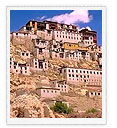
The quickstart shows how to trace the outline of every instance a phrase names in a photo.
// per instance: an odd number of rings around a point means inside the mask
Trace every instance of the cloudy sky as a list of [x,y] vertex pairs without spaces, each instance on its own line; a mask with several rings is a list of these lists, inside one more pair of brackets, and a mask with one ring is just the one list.
[[20,27],[24,25],[31,19],[38,20],[38,21],[49,20],[56,21],[60,23],[73,24],[77,25],[79,29],[88,27],[92,30],[97,31],[98,40],[98,44],[101,45],[102,45],[102,11],[100,10],[83,10],[79,9],[81,10],[11,10],[10,13],[10,31],[17,31]]

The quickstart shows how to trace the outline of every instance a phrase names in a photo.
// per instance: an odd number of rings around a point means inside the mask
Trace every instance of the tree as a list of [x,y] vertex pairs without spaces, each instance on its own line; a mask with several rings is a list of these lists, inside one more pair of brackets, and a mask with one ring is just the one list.
[[68,107],[65,103],[60,102],[62,101],[57,101],[59,102],[56,102],[54,106],[52,108],[55,112],[60,113],[68,114],[72,112],[72,108]]

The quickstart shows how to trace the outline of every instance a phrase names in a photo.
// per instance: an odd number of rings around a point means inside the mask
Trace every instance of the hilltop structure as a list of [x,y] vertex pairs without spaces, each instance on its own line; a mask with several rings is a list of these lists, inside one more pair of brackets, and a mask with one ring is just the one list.
[[[16,45],[26,46],[26,50],[20,49],[19,52],[19,60],[21,56],[22,62],[17,61],[15,57],[11,55],[10,58],[10,71],[13,73],[23,75],[27,75],[29,76],[35,73],[40,72],[49,72],[50,65],[53,66],[48,61],[53,60],[74,61],[78,63],[82,61],[91,62],[89,61],[94,62],[96,61],[98,63],[98,67],[94,69],[85,69],[77,67],[70,67],[70,65],[66,67],[58,67],[58,70],[60,74],[65,80],[58,81],[56,80],[50,81],[50,87],[43,86],[43,87],[38,88],[38,92],[40,96],[45,97],[54,97],[61,94],[60,93],[60,92],[67,93],[69,93],[69,84],[82,85],[88,86],[89,85],[102,87],[102,47],[98,45],[97,34],[97,32],[95,31],[90,30],[86,29],[79,30],[77,26],[73,25],[64,24],[56,22],[50,21],[45,21],[41,22],[33,20],[31,20],[23,26],[16,32],[12,32],[10,35],[10,40],[13,45],[18,46]],[[95,94],[90,91],[89,92],[88,96]],[[96,95],[98,94],[97,92]]]

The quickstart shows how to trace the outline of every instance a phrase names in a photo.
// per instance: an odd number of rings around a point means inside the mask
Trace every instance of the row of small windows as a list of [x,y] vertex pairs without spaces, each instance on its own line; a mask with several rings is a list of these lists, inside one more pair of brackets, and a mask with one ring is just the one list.
[[[16,69],[16,67],[19,68],[15,65],[14,64],[14,69]],[[27,67],[24,67],[24,69],[27,70]],[[21,71],[23,68],[23,67],[21,67]]]
[[[24,57],[25,53],[22,53],[22,57],[23,55]],[[30,54],[28,53],[26,53],[26,55],[27,56]]]
[[50,93],[49,92],[53,93],[57,93],[57,91],[55,90],[43,90],[44,93],[48,92],[46,93]]
[[[73,39],[77,39],[78,41],[78,37],[76,38],[75,36],[74,38],[69,36],[70,37],[66,36],[66,38]],[[62,35],[58,36],[57,34],[57,37],[63,38],[61,37],[65,38],[65,36],[60,36]]]
[[[80,70],[80,73],[84,73],[91,74],[98,74],[102,75],[102,72],[97,72],[97,73],[94,71],[84,71]],[[68,72],[72,72],[70,71],[74,72],[75,70],[70,70],[69,68]],[[76,70],[76,74],[77,72],[78,74],[78,70]],[[66,70],[65,69],[65,71],[66,71]]]
[[[71,74],[73,75],[69,74],[69,77],[76,77],[74,76],[78,77],[79,76],[77,75]],[[80,78],[83,78],[83,76],[81,75],[79,75]],[[87,78],[89,78],[89,75],[87,75]],[[85,78],[86,78],[85,74],[84,77]]]
[[27,33],[22,34],[20,33],[16,33],[16,35],[30,35]]
[[[69,78],[69,80],[74,80],[81,81],[88,82],[88,81],[92,83],[93,81],[93,84],[97,84],[101,84],[101,80],[96,80],[94,79],[95,80],[91,79],[93,80],[86,79],[88,80],[84,79],[86,80],[82,79],[76,79],[72,78],[74,79]],[[94,83],[95,81],[96,83]],[[99,83],[97,83],[97,82],[98,82]]]
[[[89,42],[85,41],[86,44],[89,44]],[[90,43],[93,44],[93,42]]]
[[61,89],[63,91],[67,91],[65,88],[65,90]]
[[[73,56],[74,57],[76,55],[72,54],[72,56],[70,53],[70,57]],[[82,55],[82,53],[77,53],[80,55]],[[89,55],[87,52],[86,55]],[[77,58],[77,55],[76,56]]]
[[[27,73],[27,70],[25,70],[24,73]],[[18,70],[15,70],[15,72],[18,72]],[[22,70],[19,72],[22,73]],[[11,69],[11,66],[10,67]]]
[[101,93],[96,93],[95,91],[95,94],[92,92],[91,91],[91,95],[101,95]]
[[58,87],[60,87],[64,88],[65,87],[66,89],[66,86],[60,85],[62,86],[58,85]]
[[63,34],[69,34],[70,36],[70,34],[75,36],[76,33],[77,35],[78,36],[77,32],[75,33],[69,32],[70,33],[66,32],[58,32],[57,30],[57,35],[58,33]]

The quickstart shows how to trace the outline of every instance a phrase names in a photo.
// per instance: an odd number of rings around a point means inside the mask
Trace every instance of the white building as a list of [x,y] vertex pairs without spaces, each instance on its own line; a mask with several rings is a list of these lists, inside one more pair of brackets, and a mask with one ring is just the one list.
[[42,60],[37,59],[33,58],[35,59],[31,59],[31,70],[36,71],[36,70],[40,71],[44,71],[48,70],[48,61],[44,59]]
[[18,31],[20,32],[14,32],[10,33],[10,37],[11,39],[14,38],[19,38],[23,39],[24,38],[28,38],[32,40],[33,39],[37,38],[37,35],[30,33],[26,32],[22,32]]
[[42,87],[36,89],[36,93],[42,98],[54,98],[60,95],[60,89],[46,86],[42,86]]
[[102,71],[100,70],[93,70],[87,69],[73,68],[67,67],[69,68],[62,68],[61,67],[60,72],[66,80],[68,82],[66,83],[81,85],[79,84],[90,85],[102,85]]
[[30,69],[30,65],[25,63],[26,64],[21,64],[14,61],[13,58],[10,58],[10,71],[13,73],[17,74],[30,75],[31,74]]
[[90,59],[90,53],[86,51],[74,50],[72,51],[70,51],[66,52],[66,54],[65,58],[69,60],[79,61],[80,60],[85,60],[89,61]]
[[49,41],[42,40],[38,39],[34,39],[36,40],[33,40],[34,46],[35,47],[33,51],[33,53],[37,58],[42,59],[46,59],[50,57],[49,50]]
[[24,59],[30,59],[30,52],[28,51],[22,51],[20,54],[21,58]]
[[59,81],[55,80],[51,80],[50,82],[51,86],[56,88],[60,89],[60,92],[68,93],[69,89],[69,86],[68,86],[66,81],[65,80]]
[[67,42],[72,43],[74,42],[75,43],[81,42],[82,38],[80,33],[79,35],[78,31],[75,32],[75,31],[70,32],[72,31],[62,30],[54,30],[53,33],[53,39],[55,39],[57,41]]

